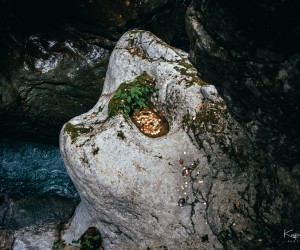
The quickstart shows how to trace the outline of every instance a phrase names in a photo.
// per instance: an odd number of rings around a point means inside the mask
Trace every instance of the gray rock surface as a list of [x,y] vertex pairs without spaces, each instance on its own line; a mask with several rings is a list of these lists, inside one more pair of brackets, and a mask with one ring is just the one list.
[[[296,212],[298,208],[299,184],[293,175],[297,175],[297,166],[291,173],[279,165],[262,151],[258,150],[242,128],[231,115],[224,101],[218,94],[215,87],[204,82],[197,76],[197,72],[187,59],[187,54],[168,46],[148,32],[134,31],[127,33],[121,38],[111,56],[102,95],[94,108],[88,112],[71,120],[61,131],[60,143],[61,151],[71,177],[80,194],[82,200],[76,211],[69,228],[63,235],[63,239],[68,243],[82,235],[89,226],[97,227],[103,238],[105,249],[156,249],[165,246],[171,249],[245,249],[261,247],[286,247],[286,242],[282,237],[283,230],[291,226],[297,228],[296,224],[286,215],[292,215],[298,221]],[[109,100],[122,82],[130,81],[145,71],[154,77],[159,91],[152,97],[152,101],[159,110],[164,112],[170,124],[170,132],[165,136],[155,139],[147,137],[140,133],[133,123],[122,116],[108,117],[107,113]],[[182,165],[191,170],[190,175],[183,177],[182,172]],[[123,137],[117,135],[121,130]],[[293,189],[292,193],[286,191]]]
[[[102,235],[105,249],[157,249],[165,246],[172,249],[184,249],[189,245],[192,249],[203,248],[221,248],[210,228],[205,217],[206,205],[204,201],[194,204],[193,184],[190,179],[182,176],[182,167],[178,162],[182,158],[186,165],[197,165],[198,171],[204,171],[209,167],[205,155],[193,142],[182,126],[182,122],[187,114],[196,115],[200,105],[204,102],[203,91],[207,97],[215,95],[213,99],[220,101],[213,86],[208,86],[196,76],[196,71],[188,61],[186,53],[170,47],[149,32],[139,31],[134,31],[124,34],[117,44],[111,56],[103,91],[99,101],[92,110],[71,120],[68,126],[62,129],[60,141],[61,151],[71,177],[80,194],[82,200],[68,229],[62,238],[68,243],[80,237],[89,226],[96,226]],[[109,118],[107,114],[108,108],[108,102],[114,92],[122,82],[131,80],[145,71],[156,79],[156,86],[160,91],[151,99],[158,109],[164,112],[170,126],[170,132],[165,136],[154,139],[141,134],[132,122],[124,119],[122,115]],[[85,133],[78,133],[76,137],[71,136],[74,131],[68,129],[71,125],[76,130],[86,129]],[[181,197],[187,199],[187,203],[182,207],[178,206],[178,202]],[[118,138],[117,131],[123,131],[124,139]]]
[[[105,249],[157,249],[165,246],[171,249],[219,249],[225,247],[229,249],[240,249],[246,247],[254,247],[262,242],[268,244],[268,238],[257,234],[257,229],[268,230],[268,223],[279,227],[282,201],[276,188],[275,164],[271,164],[257,152],[241,127],[231,116],[227,109],[226,105],[213,86],[206,83],[197,76],[197,72],[187,59],[187,54],[165,44],[149,32],[139,31],[125,33],[116,46],[111,56],[102,95],[93,109],[86,113],[72,119],[61,131],[60,147],[71,178],[78,190],[82,200],[76,211],[69,228],[63,235],[63,239],[68,243],[80,237],[89,226],[96,226],[103,237]],[[170,130],[167,135],[159,138],[149,138],[140,133],[131,120],[126,120],[122,115],[107,117],[108,103],[113,94],[121,83],[132,80],[145,71],[154,77],[159,91],[151,98],[158,110],[163,111],[170,124]],[[183,166],[191,170],[190,175],[182,176]],[[118,136],[118,131],[122,131],[123,137]],[[261,167],[268,164],[268,168]],[[272,205],[272,210],[267,208]]]
[[14,240],[13,235],[13,231],[8,229],[0,229],[0,249],[8,250],[12,248],[12,245]]
[[15,231],[14,235],[15,241],[14,239],[13,250],[32,250],[30,249],[39,250],[52,250],[55,242],[59,239],[59,234],[58,225],[56,224],[43,224],[43,225],[24,228],[17,231]]

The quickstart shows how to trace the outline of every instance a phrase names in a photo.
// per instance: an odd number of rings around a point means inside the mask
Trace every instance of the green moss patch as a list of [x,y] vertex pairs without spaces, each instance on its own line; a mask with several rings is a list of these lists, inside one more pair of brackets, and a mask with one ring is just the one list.
[[74,125],[69,122],[65,125],[64,131],[68,133],[70,135],[72,143],[74,143],[79,135],[88,133],[93,129],[91,128],[85,128],[80,125]]
[[180,65],[186,68],[187,69],[194,69],[193,65],[189,63],[188,63],[184,60],[180,62],[179,61],[179,65]]
[[194,84],[195,83],[201,86],[204,86],[209,85],[206,82],[199,78],[197,71],[192,64],[189,63],[185,60],[183,60],[178,63],[178,65],[182,67],[175,66],[174,69],[178,71],[182,75],[184,75],[190,78],[190,80],[187,80],[187,85],[188,87]]
[[[87,229],[87,230],[81,237],[79,240],[73,240],[72,243],[74,245],[80,245],[80,249],[83,250],[91,250],[95,249],[100,250],[104,250],[103,246],[102,245],[102,238],[100,233],[97,228],[93,227],[91,227]],[[76,248],[77,250],[77,247]]]
[[206,131],[208,132],[212,132],[215,134],[220,133],[224,128],[224,123],[228,118],[228,112],[226,107],[224,103],[214,102],[213,102],[209,100],[205,100],[201,106],[200,106],[196,116],[192,117],[188,114],[186,114],[183,118],[182,123],[185,128],[187,126],[196,132],[197,131],[203,133]]

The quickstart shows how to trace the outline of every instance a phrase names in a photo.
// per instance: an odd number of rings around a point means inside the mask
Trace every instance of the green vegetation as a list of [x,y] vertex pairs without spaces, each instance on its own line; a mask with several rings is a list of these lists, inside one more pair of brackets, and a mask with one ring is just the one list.
[[89,227],[86,232],[81,236],[79,240],[74,240],[73,239],[72,244],[80,245],[80,249],[83,250],[90,250],[92,249],[103,250],[102,243],[102,239],[100,234],[98,230],[94,227]]
[[89,128],[86,128],[82,127],[79,125],[74,125],[69,122],[65,125],[65,126],[64,130],[70,135],[72,143],[74,143],[79,135],[81,134],[85,134],[91,131],[93,129]]
[[206,99],[200,107],[199,105],[199,109],[195,117],[190,116],[189,114],[185,114],[182,120],[182,123],[183,127],[189,127],[195,130],[203,130],[202,132],[208,131],[212,132],[217,133],[221,132],[224,128],[224,121],[227,119],[228,113],[224,104],[219,102],[213,102],[209,100]]
[[100,240],[101,240],[101,236],[99,235],[94,235],[96,236],[86,235],[88,234],[84,235],[83,239],[81,243],[81,249],[95,249],[96,246],[94,246],[94,242]]
[[188,64],[185,60],[181,60],[183,61],[179,62],[179,66],[180,65],[186,68],[187,69],[194,69],[193,65],[189,63]]
[[127,117],[134,111],[138,111],[142,109],[147,109],[150,102],[150,95],[159,90],[154,87],[154,79],[145,72],[137,77],[131,82],[127,83],[125,82],[121,84],[111,100],[110,101],[108,107],[108,113],[110,117],[121,113]]

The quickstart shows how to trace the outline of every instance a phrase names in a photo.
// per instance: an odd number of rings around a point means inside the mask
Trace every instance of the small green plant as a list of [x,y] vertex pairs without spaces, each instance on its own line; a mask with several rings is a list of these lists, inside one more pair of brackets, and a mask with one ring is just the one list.
[[143,74],[135,78],[132,82],[128,83],[122,83],[114,95],[109,104],[109,116],[113,116],[122,112],[125,116],[129,116],[132,112],[141,110],[142,109],[147,109],[150,102],[150,95],[159,90],[154,87],[154,83],[153,79],[147,73],[143,73]]
[[94,246],[93,242],[98,240],[102,237],[99,235],[94,235],[96,236],[88,235],[86,233],[86,236],[85,234],[81,243],[81,249],[94,249],[95,246]]

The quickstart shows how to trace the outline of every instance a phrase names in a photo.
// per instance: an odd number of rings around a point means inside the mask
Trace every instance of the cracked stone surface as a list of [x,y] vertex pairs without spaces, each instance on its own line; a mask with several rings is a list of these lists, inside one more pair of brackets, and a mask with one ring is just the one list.
[[[292,228],[299,231],[299,174],[299,104],[299,46],[295,47],[300,36],[293,31],[298,22],[283,25],[282,20],[275,18],[282,26],[276,26],[271,16],[288,15],[291,20],[298,5],[280,1],[248,1],[240,10],[238,2],[228,4],[223,1],[213,0],[211,1],[193,1],[187,12],[186,25],[191,44],[190,59],[203,79],[215,85],[228,106],[225,110],[221,105],[214,106],[209,102],[205,102],[197,117],[201,118],[206,112],[210,117],[210,122],[202,118],[188,124],[189,131],[207,154],[211,165],[211,177],[210,202],[207,210],[208,222],[219,239],[227,249],[255,249],[259,248],[296,249],[300,246],[289,244],[282,234],[285,228]],[[254,17],[255,24],[244,14],[252,8],[258,15]],[[227,115],[229,109],[230,114],[239,121],[244,131]],[[276,39],[270,35],[276,33]],[[274,46],[278,42],[280,47]]]

